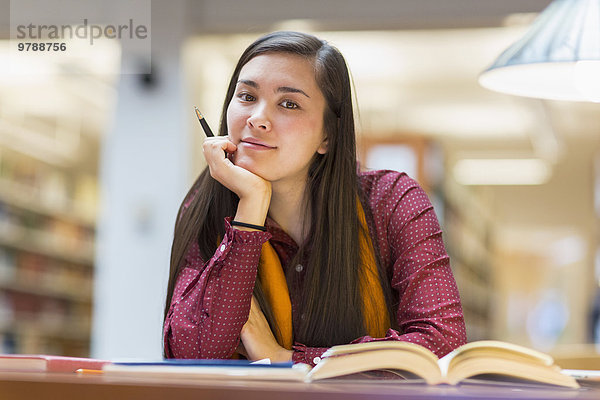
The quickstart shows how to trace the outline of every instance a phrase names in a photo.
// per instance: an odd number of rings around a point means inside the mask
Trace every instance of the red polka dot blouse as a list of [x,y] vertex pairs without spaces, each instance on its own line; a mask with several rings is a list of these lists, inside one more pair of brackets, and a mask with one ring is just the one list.
[[[391,285],[398,302],[395,317],[401,332],[389,329],[385,338],[360,337],[352,343],[380,340],[397,340],[413,342],[429,349],[441,357],[466,342],[466,333],[459,295],[442,238],[442,232],[430,201],[419,184],[405,174],[392,171],[368,171],[359,174],[359,180],[372,216],[369,229],[373,242],[378,244],[381,261],[386,268],[391,269]],[[310,265],[290,265],[291,260],[298,250],[298,246],[274,221],[267,219],[267,232],[237,230],[231,227],[229,218],[225,218],[226,233],[212,258],[206,262],[200,258],[198,244],[192,245],[184,260],[185,264],[178,275],[170,307],[164,325],[164,345],[167,358],[229,358],[238,346],[240,332],[249,315],[250,305],[262,243],[269,240],[281,259],[282,265],[286,270],[293,269],[298,276],[290,290],[293,327],[299,326],[302,317],[301,300],[303,277]],[[293,361],[314,365],[326,348],[310,347],[301,343],[294,343]]]

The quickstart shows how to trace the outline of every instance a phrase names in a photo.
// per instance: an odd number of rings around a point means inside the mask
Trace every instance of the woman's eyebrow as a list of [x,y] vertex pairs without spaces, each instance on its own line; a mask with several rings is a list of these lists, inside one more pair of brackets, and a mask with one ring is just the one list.
[[304,95],[308,98],[310,98],[310,97],[307,93],[300,89],[291,87],[283,86],[284,87],[279,87],[277,90],[277,92],[289,93],[300,93]]
[[244,84],[252,87],[258,89],[259,87],[258,83],[255,82],[255,81],[243,79],[239,79],[237,82],[237,84]]
[[[286,93],[299,93],[304,95],[308,98],[311,98],[310,97],[307,93],[300,89],[292,87],[286,86],[282,86],[277,89],[277,92]],[[258,83],[252,80],[242,79],[240,79],[236,82],[239,84],[243,84],[254,88],[257,89],[260,87]]]

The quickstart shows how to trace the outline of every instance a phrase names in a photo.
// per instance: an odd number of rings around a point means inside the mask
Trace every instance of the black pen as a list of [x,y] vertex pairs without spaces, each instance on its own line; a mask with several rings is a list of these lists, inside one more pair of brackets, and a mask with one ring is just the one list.
[[196,114],[201,125],[207,137],[213,137],[214,135],[205,119],[196,106],[195,108],[194,106]]

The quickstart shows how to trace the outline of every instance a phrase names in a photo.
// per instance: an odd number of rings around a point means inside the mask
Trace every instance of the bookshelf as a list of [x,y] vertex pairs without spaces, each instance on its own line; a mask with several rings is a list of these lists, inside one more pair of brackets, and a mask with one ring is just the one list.
[[451,177],[447,177],[444,184],[445,208],[445,214],[444,226],[446,247],[449,254],[454,275],[460,292],[468,337],[469,341],[489,339],[492,335],[493,325],[491,313],[494,302],[492,297],[494,293],[492,289],[493,281],[493,219],[491,214],[490,199],[483,187],[473,188],[460,185],[453,181]]
[[89,201],[97,198],[95,177],[72,166],[56,166],[4,147],[0,147],[0,353],[42,353],[75,356],[88,356],[91,324],[95,222],[96,201]]

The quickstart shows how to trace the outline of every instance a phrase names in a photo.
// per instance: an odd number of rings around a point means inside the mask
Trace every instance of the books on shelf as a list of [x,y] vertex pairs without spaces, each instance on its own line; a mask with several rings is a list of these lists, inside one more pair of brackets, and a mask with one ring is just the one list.
[[104,365],[109,363],[109,361],[89,358],[69,357],[64,356],[44,355],[22,354],[0,354],[0,370],[5,371],[43,372],[75,372],[79,369],[101,370]]
[[[563,373],[550,356],[528,348],[498,341],[482,341],[470,343],[459,348],[439,360],[429,349],[412,343],[395,341],[380,341],[366,343],[334,346],[324,353],[320,362],[313,368],[303,364],[291,364],[253,365],[246,361],[234,360],[170,360],[152,363],[115,363],[104,365],[104,374],[156,378],[226,379],[224,378],[276,380],[315,381],[330,378],[349,376],[370,371],[394,371],[399,377],[421,379],[430,385],[445,384],[456,385],[466,379],[478,377],[512,381],[528,381],[574,388],[580,387],[574,378]],[[361,380],[366,375],[360,374]]]

